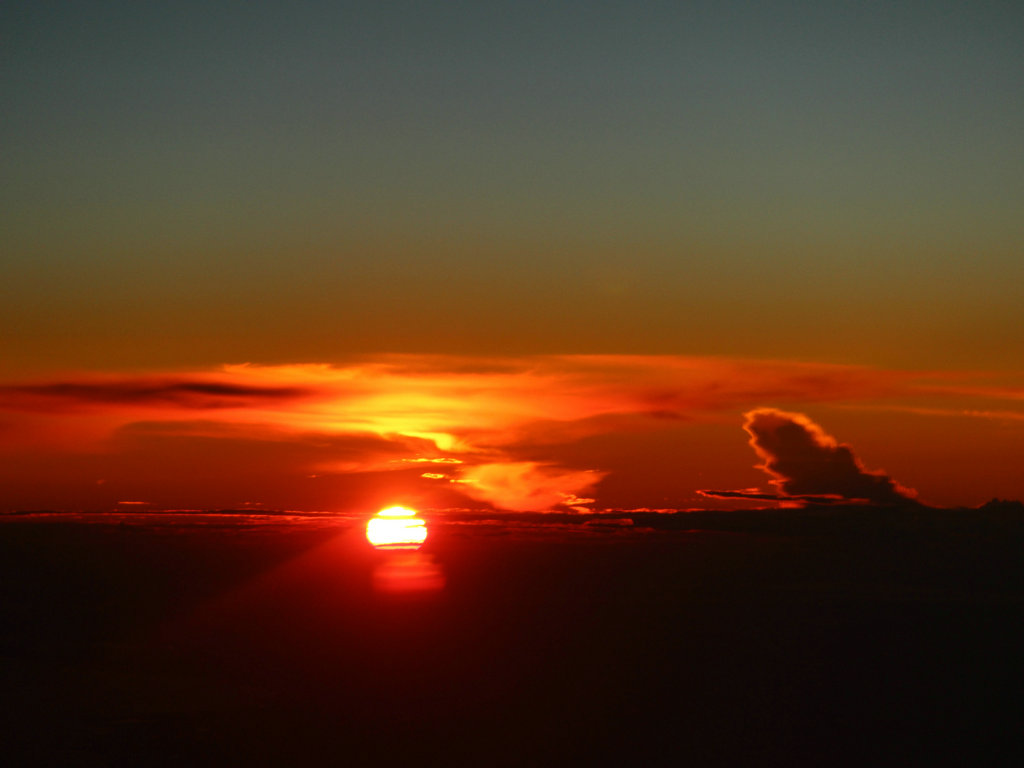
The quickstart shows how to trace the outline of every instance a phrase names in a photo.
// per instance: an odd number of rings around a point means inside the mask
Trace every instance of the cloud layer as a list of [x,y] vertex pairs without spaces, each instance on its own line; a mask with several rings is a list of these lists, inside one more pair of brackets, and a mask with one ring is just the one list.
[[[754,407],[763,402],[850,405],[893,400],[921,388],[922,374],[827,364],[697,357],[592,355],[483,358],[419,355],[375,356],[346,364],[228,365],[218,369],[139,375],[90,375],[0,386],[0,452],[24,464],[27,446],[56,463],[73,455],[95,457],[80,472],[110,475],[129,465],[159,484],[164,454],[165,483],[187,488],[191,478],[174,474],[174,468],[189,464],[184,446],[199,446],[224,474],[244,478],[246,456],[274,456],[261,466],[261,488],[276,477],[283,493],[301,478],[393,477],[430,500],[457,497],[506,509],[535,510],[583,506],[612,467],[562,448],[597,436],[638,434],[702,423],[734,424],[740,413],[747,412],[746,430],[780,494],[791,499],[810,495],[888,501],[906,499],[908,492],[882,473],[866,471],[853,454],[801,414]],[[131,499],[145,492],[133,485]],[[702,461],[700,454],[679,461]],[[206,488],[216,482],[210,471]]]

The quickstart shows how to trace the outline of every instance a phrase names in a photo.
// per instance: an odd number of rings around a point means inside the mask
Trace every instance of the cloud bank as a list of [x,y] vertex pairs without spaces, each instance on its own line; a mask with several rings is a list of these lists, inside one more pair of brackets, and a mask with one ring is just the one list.
[[[234,451],[238,457],[234,475],[244,477],[247,457],[267,457],[260,472],[278,475],[282,484],[299,482],[295,478],[393,477],[449,501],[452,495],[506,509],[539,510],[560,507],[583,508],[611,467],[566,458],[574,454],[557,449],[596,436],[679,428],[690,423],[729,422],[745,411],[751,441],[780,496],[790,499],[813,496],[882,501],[906,500],[911,494],[882,473],[867,471],[850,451],[801,414],[752,406],[766,401],[850,405],[897,399],[922,388],[924,374],[818,363],[677,356],[582,355],[479,358],[432,355],[393,355],[364,358],[344,364],[228,365],[215,369],[136,375],[82,375],[0,386],[0,454],[19,456],[29,444],[38,455],[117,454],[134,467],[128,457],[145,455],[144,475],[158,483],[161,450],[168,452],[167,466],[185,466],[198,445],[225,473]],[[188,478],[167,476],[164,483],[187,483]],[[131,487],[141,498],[148,488]],[[934,391],[935,373],[926,380]]]

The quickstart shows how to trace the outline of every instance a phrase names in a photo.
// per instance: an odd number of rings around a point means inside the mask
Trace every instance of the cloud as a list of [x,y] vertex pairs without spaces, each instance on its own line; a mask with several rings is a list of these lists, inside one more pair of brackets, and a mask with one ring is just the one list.
[[750,444],[764,463],[757,465],[772,477],[771,483],[787,498],[827,497],[887,504],[910,502],[915,494],[913,490],[902,487],[883,471],[868,471],[847,445],[841,444],[805,415],[768,408],[759,408],[745,413],[744,429],[750,434]]
[[464,469],[458,482],[462,484],[466,494],[473,498],[485,501],[500,509],[520,511],[546,511],[558,506],[578,507],[594,500],[581,498],[577,495],[591,490],[605,474],[590,470],[566,470],[533,462],[500,462],[474,466]]
[[794,495],[778,493],[769,493],[756,489],[726,490],[713,490],[697,489],[697,494],[706,498],[721,499],[733,499],[753,501],[774,501],[783,503],[804,502],[819,504],[856,501],[850,499],[846,499],[836,494],[810,494]]
[[782,494],[776,493],[768,493],[756,488],[751,489],[731,490],[721,490],[699,489],[696,492],[701,496],[709,498],[722,499],[736,499],[758,501],[782,501],[791,498]]
[[170,409],[195,410],[223,409],[245,407],[268,402],[297,399],[310,394],[309,390],[300,387],[251,385],[238,382],[195,379],[155,379],[139,378],[104,381],[66,381],[35,385],[7,386],[0,388],[0,405],[11,410],[38,410],[54,412],[64,409],[77,410],[90,408],[133,407],[154,407]]

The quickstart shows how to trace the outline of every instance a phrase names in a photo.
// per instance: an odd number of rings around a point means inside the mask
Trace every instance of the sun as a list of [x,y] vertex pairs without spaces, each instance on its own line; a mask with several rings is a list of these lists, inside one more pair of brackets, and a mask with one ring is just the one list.
[[379,549],[418,549],[428,536],[425,521],[418,517],[416,511],[402,506],[393,506],[381,510],[367,522],[366,537],[371,544]]

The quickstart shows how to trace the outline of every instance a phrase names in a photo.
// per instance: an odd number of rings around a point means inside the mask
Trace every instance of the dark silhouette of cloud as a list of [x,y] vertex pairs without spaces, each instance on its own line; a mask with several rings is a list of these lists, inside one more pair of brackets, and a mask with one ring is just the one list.
[[1,388],[5,406],[30,410],[37,409],[51,411],[62,407],[71,408],[118,405],[139,406],[154,406],[185,409],[211,409],[241,407],[267,402],[295,400],[313,393],[308,388],[288,386],[261,386],[227,382],[167,379],[138,379],[103,382],[62,382],[37,385],[11,386]]
[[839,501],[860,501],[881,504],[898,504],[917,503],[914,499],[916,492],[900,485],[884,471],[867,470],[848,445],[840,443],[804,414],[787,412],[771,408],[758,408],[746,413],[744,427],[750,436],[750,444],[763,462],[757,466],[772,477],[771,483],[779,493],[766,493],[759,490],[712,490],[698,491],[702,495],[714,498],[740,498],[754,500],[797,501],[807,503],[833,503]]
[[826,504],[849,500],[835,494],[814,494],[792,495],[777,493],[762,492],[758,489],[750,490],[697,490],[698,494],[708,498],[731,499],[739,499],[759,501],[775,501],[788,502],[797,501],[818,504]]
[[787,496],[821,495],[838,496],[844,499],[862,499],[877,503],[904,503],[911,501],[915,492],[901,486],[883,471],[868,471],[845,443],[841,444],[805,415],[768,408],[759,408],[746,413],[744,428],[751,436],[750,443],[763,462],[760,467],[773,477],[772,484]]

